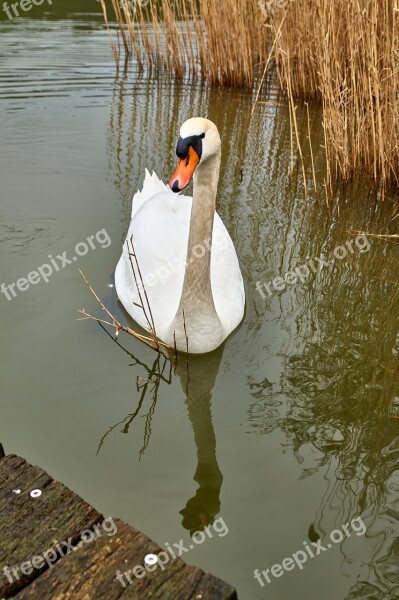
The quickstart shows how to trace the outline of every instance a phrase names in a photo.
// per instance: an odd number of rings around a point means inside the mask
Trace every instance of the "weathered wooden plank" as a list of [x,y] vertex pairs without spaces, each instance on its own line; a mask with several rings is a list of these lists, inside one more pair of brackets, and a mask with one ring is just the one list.
[[77,552],[69,554],[48,571],[17,595],[17,600],[30,600],[39,598],[43,600],[61,600],[105,598],[109,600],[120,598],[134,600],[152,599],[157,600],[236,600],[236,594],[233,588],[215,577],[206,574],[200,569],[186,565],[180,558],[171,559],[162,572],[158,565],[153,572],[149,572],[140,580],[131,575],[131,584],[124,577],[125,588],[116,577],[116,571],[124,572],[142,564],[147,554],[161,552],[160,548],[143,534],[116,518],[117,533],[111,537],[100,537],[80,548]]
[[[15,597],[19,600],[30,599],[56,600],[105,598],[111,600],[119,598],[137,600],[237,600],[236,592],[231,586],[217,578],[187,564],[182,559],[170,557],[163,571],[158,564],[153,572],[146,572],[140,580],[130,573],[130,578],[119,574],[132,570],[137,565],[143,565],[145,556],[150,553],[156,554],[163,550],[142,533],[119,520],[115,519],[116,531],[93,536],[93,541],[81,543],[79,548],[58,559],[50,569],[47,563],[40,569],[34,569],[27,575],[20,572],[17,579],[11,571],[12,583],[8,580],[4,573],[0,573],[0,598]],[[103,521],[103,516],[63,485],[55,481],[40,468],[30,465],[24,460],[12,454],[0,459],[0,568],[16,566],[26,563],[52,549],[59,543],[70,539],[75,547],[81,539],[81,533]],[[32,498],[29,492],[38,488],[43,492],[40,497]]]
[[[102,515],[63,485],[55,481],[40,468],[29,465],[25,460],[14,455],[9,455],[0,460],[0,529],[1,533],[0,544],[0,597],[9,597],[35,578],[41,571],[49,567],[46,563],[41,570],[33,569],[31,574],[23,574],[19,569],[18,575],[11,575],[12,583],[3,572],[4,567],[19,566],[53,547],[55,539],[60,542],[72,538],[74,542],[78,540],[82,531],[103,520]],[[32,498],[29,493],[35,489],[43,491],[40,497]],[[12,490],[20,490],[19,495]]]

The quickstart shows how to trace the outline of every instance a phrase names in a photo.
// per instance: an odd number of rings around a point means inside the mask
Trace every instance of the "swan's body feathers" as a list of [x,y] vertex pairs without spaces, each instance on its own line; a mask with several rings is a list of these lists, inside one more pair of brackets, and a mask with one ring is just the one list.
[[[176,194],[153,173],[146,171],[143,188],[134,195],[132,209],[132,217],[126,239],[130,242],[132,234],[134,248],[148,298],[158,338],[173,346],[174,341],[170,331],[170,326],[177,312],[182,294],[186,263],[192,204],[192,197]],[[212,239],[210,276],[212,293],[216,311],[224,331],[224,339],[236,328],[243,318],[245,299],[244,286],[234,245],[219,215],[215,211]],[[133,274],[127,247],[125,242],[115,273],[115,283],[118,296],[124,307],[134,320],[145,329],[149,328],[143,311],[137,304],[141,303],[139,292]],[[207,341],[205,333],[197,330],[190,346],[197,352],[208,352],[216,347],[212,341]],[[142,299],[145,303],[145,294],[141,293]]]

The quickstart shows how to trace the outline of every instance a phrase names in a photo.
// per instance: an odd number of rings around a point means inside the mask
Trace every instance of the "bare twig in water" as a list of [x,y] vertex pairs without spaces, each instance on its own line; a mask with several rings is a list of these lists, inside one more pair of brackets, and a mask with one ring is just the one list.
[[184,328],[186,343],[186,357],[187,373],[188,375],[188,359],[189,355],[188,344],[188,339],[186,327],[186,323],[184,309],[183,311],[183,320]]
[[[146,364],[140,360],[128,350],[119,342],[117,338],[113,337],[104,325],[99,321],[99,325],[103,330],[108,337],[120,348],[133,359],[134,362],[130,363],[129,362],[129,366],[140,366],[144,368],[149,373],[150,369],[147,364]],[[165,362],[161,374],[160,372],[160,377],[165,383],[170,384],[172,380],[172,367],[174,365],[169,362],[170,367],[170,371],[167,379],[163,374],[165,368],[166,362]]]
[[399,234],[375,234],[367,232],[361,231],[352,230],[348,230],[348,233],[356,234],[357,235],[361,235],[369,237],[372,237],[380,239],[387,239],[385,240],[392,239],[399,239]]
[[[110,320],[101,319],[90,314],[84,309],[79,311],[83,316],[80,320],[92,319],[96,321],[100,324],[115,328],[115,338],[117,338],[120,331],[125,332],[157,352],[165,358],[175,367],[177,366],[178,354],[176,344],[176,336],[174,331],[174,347],[160,340],[158,337],[152,312],[138,260],[135,250],[132,235],[126,243],[127,252],[138,294],[140,303],[133,302],[134,305],[142,309],[150,332],[150,337],[140,334],[131,328],[121,324],[115,316],[104,305],[83,273],[79,271],[82,277],[99,304],[102,310],[106,312]],[[184,311],[183,312],[184,328],[186,343],[187,363],[188,365],[188,341]]]
[[[143,445],[139,453],[140,459],[148,445],[151,433],[151,422],[155,409],[156,404],[158,397],[158,389],[162,380],[170,385],[172,379],[168,380],[163,375],[166,365],[166,360],[164,357],[164,363],[161,370],[159,362],[159,355],[155,360],[152,369],[146,365],[143,365],[148,373],[148,377],[140,387],[136,381],[137,389],[140,394],[137,406],[134,412],[129,414],[123,419],[112,426],[105,432],[101,438],[97,451],[98,455],[106,439],[112,431],[114,431],[118,426],[123,425],[121,432],[127,434],[132,423],[138,416],[148,392],[150,392],[152,402],[148,413],[142,416],[146,417],[144,429],[144,438]],[[150,384],[152,384],[152,388],[148,389]]]
[[108,326],[115,328],[115,336],[117,337],[120,331],[124,332],[145,344],[145,345],[159,353],[173,364],[176,364],[177,360],[177,353],[174,353],[172,348],[167,344],[158,339],[151,331],[152,337],[145,336],[140,334],[134,330],[120,323],[116,317],[106,308],[81,270],[79,271],[86,284],[100,305],[101,309],[105,311],[110,320],[101,319],[101,318],[93,316],[86,311],[86,309],[78,310],[83,316],[80,320],[90,319]]
[[[139,296],[141,305],[139,305],[142,309],[151,332],[154,339],[157,340],[157,336],[154,322],[153,317],[145,287],[144,283],[137,258],[134,248],[133,241],[133,234],[130,239],[131,249],[129,249],[129,245],[128,240],[126,243],[128,255]],[[134,259],[139,277],[140,281],[140,285],[139,285],[134,264],[133,265],[132,257]],[[140,287],[143,291],[147,306],[147,308],[145,307],[141,293]]]

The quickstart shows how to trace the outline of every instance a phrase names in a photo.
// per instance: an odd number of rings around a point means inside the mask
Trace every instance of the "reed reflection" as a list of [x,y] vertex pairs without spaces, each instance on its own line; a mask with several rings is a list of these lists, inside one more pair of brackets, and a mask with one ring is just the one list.
[[[265,435],[279,427],[301,466],[301,477],[309,477],[321,469],[327,471],[328,486],[312,523],[308,523],[310,540],[335,529],[360,515],[369,529],[364,537],[345,540],[342,545],[343,569],[351,572],[352,579],[348,586],[348,598],[382,599],[382,594],[398,594],[394,565],[398,555],[399,507],[398,465],[399,453],[399,266],[396,241],[370,238],[371,252],[357,253],[313,274],[304,285],[294,285],[263,300],[255,289],[256,281],[266,282],[295,269],[314,257],[331,256],[334,249],[354,237],[353,231],[392,234],[398,229],[397,208],[387,200],[383,204],[365,180],[351,182],[326,205],[320,174],[324,169],[323,132],[317,110],[312,110],[312,135],[318,194],[314,193],[306,111],[298,109],[298,122],[310,192],[305,203],[298,161],[292,154],[287,110],[272,97],[259,103],[251,120],[251,97],[240,92],[150,79],[132,81],[127,77],[116,85],[109,132],[110,164],[122,202],[122,238],[130,220],[130,201],[139,184],[130,177],[143,177],[145,166],[154,168],[161,177],[172,173],[176,127],[189,116],[204,114],[217,123],[223,142],[218,208],[236,244],[247,285],[246,347],[240,351],[240,370],[248,374],[248,384],[254,401],[248,412],[249,429]],[[189,382],[183,371],[179,373],[197,446],[198,462],[194,478],[199,488],[181,511],[184,526],[191,530],[207,523],[219,510],[222,478],[216,457],[216,445],[211,416],[211,399],[215,376],[193,363]]]
[[[314,522],[309,524],[309,538],[313,541],[360,515],[367,527],[365,537],[345,539],[341,545],[342,561],[341,572],[351,579],[347,599],[366,598],[378,600],[399,595],[399,583],[397,573],[399,529],[399,302],[397,247],[394,242],[369,237],[371,252],[335,264],[333,269],[323,269],[304,285],[289,286],[270,301],[268,308],[277,323],[279,346],[272,354],[281,356],[280,370],[273,379],[262,377],[262,371],[268,368],[268,358],[258,365],[259,375],[248,380],[252,395],[256,399],[249,411],[249,424],[254,431],[268,433],[278,428],[284,432],[287,443],[298,460],[302,478],[309,477],[322,468],[329,487],[323,494]],[[356,218],[360,216],[357,229],[371,231],[386,231],[390,206],[359,211],[360,202],[340,206],[340,211],[327,215],[313,209],[312,220],[305,220],[300,227],[292,220],[279,258],[280,272],[290,271],[310,257],[329,253],[348,238]]]

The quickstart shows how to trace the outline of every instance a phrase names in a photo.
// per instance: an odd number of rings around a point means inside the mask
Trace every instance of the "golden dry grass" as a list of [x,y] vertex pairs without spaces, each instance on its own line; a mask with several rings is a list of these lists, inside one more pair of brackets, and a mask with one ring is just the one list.
[[[394,7],[396,0],[297,0],[289,5],[276,51],[276,63],[282,88],[290,89],[296,97],[313,97],[322,100],[326,150],[331,177],[341,176],[346,181],[358,170],[366,171],[377,181],[399,185],[399,9]],[[282,17],[278,15],[274,19],[275,29]]]
[[[245,85],[250,87],[254,85],[257,65],[265,61],[267,53],[267,36],[259,8],[255,1],[243,0],[168,0],[150,1],[148,5],[142,6],[140,0],[131,7],[127,0],[110,0],[126,53],[133,53],[141,66],[147,65],[161,67],[177,77],[189,76],[193,78],[200,77],[212,82],[228,85]],[[106,22],[108,18],[104,0],[100,0]]]
[[[300,158],[301,150],[296,129],[294,98],[314,98],[322,101],[326,156],[328,169],[327,180],[330,184],[335,177],[347,181],[358,171],[367,172],[378,183],[399,185],[399,0],[287,0],[283,9],[284,0],[275,0],[266,19],[256,0],[150,0],[149,5],[143,8],[137,2],[133,11],[126,0],[111,0],[125,52],[134,54],[140,65],[160,68],[177,77],[200,78],[223,85],[242,85],[252,88],[266,67],[275,71],[283,91],[288,95],[293,135],[297,142]],[[264,6],[270,0],[262,0]]]

